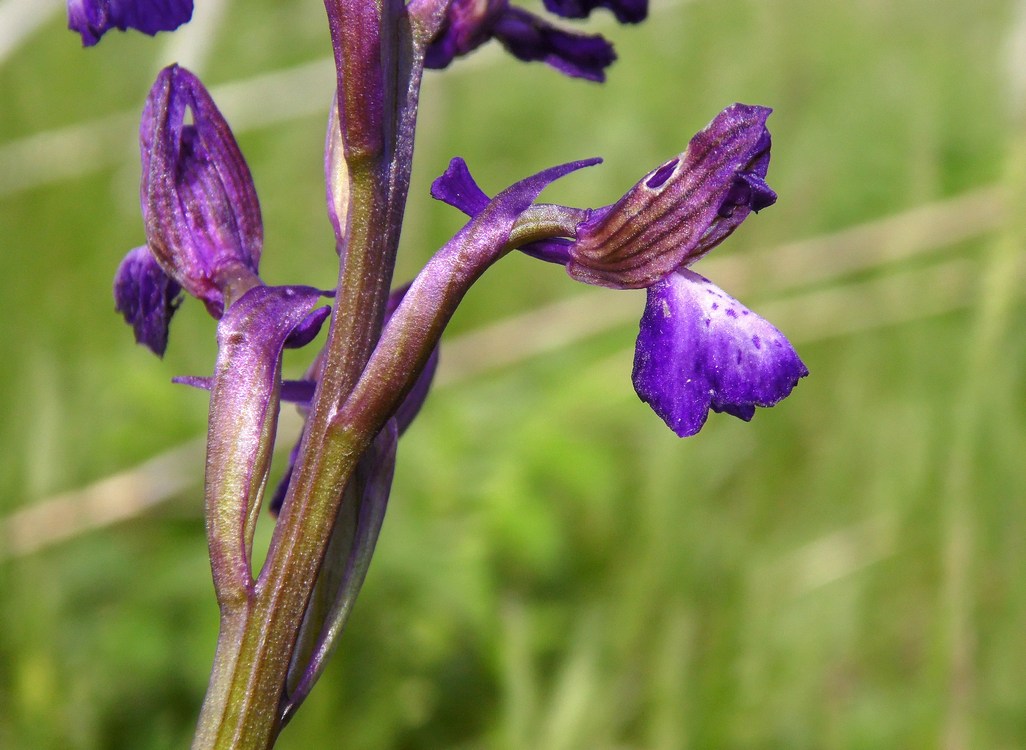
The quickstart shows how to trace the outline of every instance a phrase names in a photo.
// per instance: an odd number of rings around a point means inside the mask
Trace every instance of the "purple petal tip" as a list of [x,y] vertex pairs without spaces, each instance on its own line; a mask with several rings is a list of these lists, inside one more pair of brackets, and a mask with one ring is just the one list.
[[169,323],[180,302],[181,287],[172,279],[166,275],[147,248],[143,246],[130,251],[123,260],[116,272],[114,286],[115,308],[133,328],[136,341],[146,346],[159,356],[163,356],[168,343]]
[[432,197],[456,208],[471,217],[475,216],[486,207],[490,199],[478,185],[472,176],[464,160],[459,157],[454,157],[450,162],[445,172],[433,181],[430,192]]

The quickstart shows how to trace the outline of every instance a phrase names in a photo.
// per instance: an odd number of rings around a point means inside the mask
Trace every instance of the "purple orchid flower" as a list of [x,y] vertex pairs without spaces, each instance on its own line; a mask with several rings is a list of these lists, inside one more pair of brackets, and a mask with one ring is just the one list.
[[[436,69],[446,68],[457,56],[465,55],[494,37],[514,56],[524,61],[542,61],[567,75],[599,82],[605,80],[605,69],[617,58],[611,44],[601,36],[575,33],[555,27],[540,17],[509,4],[509,0],[453,0],[440,33],[426,50],[425,67]],[[567,17],[580,17],[599,4],[612,8],[618,20],[630,22],[642,19],[647,11],[647,0],[610,0],[601,3],[557,1],[548,4],[549,10]]]
[[[249,289],[263,284],[258,274],[263,235],[260,205],[249,169],[228,124],[201,83],[190,71],[173,64],[160,72],[147,100],[140,127],[142,174],[140,194],[148,244],[130,252],[117,271],[114,287],[116,309],[135,330],[136,339],[161,356],[166,349],[169,323],[177,307],[176,297],[181,289],[204,303],[211,316],[220,319],[229,301],[239,297]],[[329,313],[327,307],[315,311],[289,335],[285,346],[300,347],[314,338]],[[191,111],[193,123],[186,125],[186,111]]]
[[152,36],[158,32],[174,30],[191,19],[193,8],[193,0],[67,0],[68,28],[79,33],[84,46],[94,46],[111,27],[123,31],[132,28]]
[[[550,240],[521,248],[536,258],[563,264],[573,278],[586,283],[620,289],[646,288],[648,296],[636,348],[633,376],[636,392],[681,438],[698,433],[711,409],[750,421],[757,406],[771,407],[787,396],[808,370],[786,338],[777,329],[688,267],[729,236],[750,213],[772,205],[777,195],[764,183],[770,155],[770,136],[765,124],[771,109],[737,104],[728,107],[690,141],[688,150],[648,174],[614,205],[581,214],[566,208],[575,236],[573,240]],[[432,188],[433,196],[475,216],[487,199],[461,162],[456,160]]]

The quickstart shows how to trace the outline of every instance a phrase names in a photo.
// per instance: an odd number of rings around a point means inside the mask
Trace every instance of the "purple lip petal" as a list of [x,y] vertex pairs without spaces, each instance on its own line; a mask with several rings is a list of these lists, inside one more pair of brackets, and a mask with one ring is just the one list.
[[767,321],[750,311],[706,279],[689,270],[672,274],[649,289],[647,305],[641,321],[635,356],[633,378],[636,391],[678,436],[684,437],[696,434],[705,423],[709,409],[731,414],[747,421],[753,417],[756,406],[769,407],[784,399],[808,371],[787,339]]
[[123,260],[116,273],[114,285],[115,308],[133,328],[137,342],[145,345],[159,356],[163,356],[168,342],[168,325],[180,302],[181,287],[163,271],[147,248],[143,246],[130,251]]
[[573,259],[566,269],[571,276],[586,283],[617,288],[646,288],[678,268],[689,266],[727,237],[753,211],[771,204],[777,198],[764,182],[769,160],[770,137],[765,125],[770,108],[735,104],[721,112],[706,128],[694,136],[685,152],[647,175],[607,212],[593,215],[578,226],[577,241],[570,249]]
[[[200,81],[186,69],[173,65],[160,72],[147,100],[140,128],[140,148],[144,165],[140,191],[149,247],[164,270],[191,294],[204,302],[217,315],[224,307],[224,288],[235,280],[256,277],[263,239],[260,208],[251,174],[228,125]],[[191,110],[194,124],[185,125],[187,110]]]
[[648,0],[544,0],[544,5],[549,12],[564,18],[587,18],[594,9],[602,7],[609,9],[620,23],[639,23],[647,17],[648,7]]
[[116,28],[122,31],[132,28],[152,36],[161,31],[171,31],[190,20],[193,10],[193,0],[67,0],[68,28],[79,33],[84,46],[94,46],[107,30]]

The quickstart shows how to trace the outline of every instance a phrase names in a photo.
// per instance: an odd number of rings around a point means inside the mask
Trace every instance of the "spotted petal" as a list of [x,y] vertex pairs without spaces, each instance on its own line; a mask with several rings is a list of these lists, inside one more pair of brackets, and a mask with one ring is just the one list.
[[756,406],[773,406],[787,396],[808,370],[784,335],[767,321],[749,310],[702,276],[686,270],[671,274],[648,289],[647,304],[641,321],[634,362],[633,381],[638,394],[681,438],[696,434],[705,422],[710,408],[718,412],[726,412],[747,421],[753,418]]

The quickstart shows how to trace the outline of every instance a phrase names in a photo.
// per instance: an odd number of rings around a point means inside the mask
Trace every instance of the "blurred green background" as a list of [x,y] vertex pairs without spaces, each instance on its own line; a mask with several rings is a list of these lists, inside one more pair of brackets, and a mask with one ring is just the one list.
[[[352,749],[1015,748],[1026,747],[1026,509],[1020,459],[1026,451],[1022,282],[1026,185],[1026,7],[1006,0],[823,3],[816,0],[655,0],[648,23],[619,29],[602,14],[586,26],[615,40],[620,57],[605,86],[567,80],[541,64],[518,64],[493,45],[426,79],[413,185],[398,277],[408,278],[462,222],[458,213],[427,198],[427,186],[453,155],[463,155],[489,193],[554,163],[601,154],[607,163],[560,182],[544,198],[585,206],[609,204],[732,101],[771,105],[774,149],[769,179],[781,198],[697,268],[790,334],[812,373],[786,402],[746,423],[715,414],[698,437],[678,441],[636,397],[629,381],[632,347],[644,295],[584,288],[551,266],[512,256],[486,275],[452,323],[438,387],[402,444],[392,503],[371,572],[336,658],[278,746]],[[0,748],[181,748],[189,741],[211,661],[217,622],[199,508],[205,397],[168,383],[173,374],[208,374],[214,355],[214,324],[194,302],[183,305],[163,362],[138,346],[112,309],[111,274],[125,251],[144,240],[138,206],[137,116],[156,70],[175,59],[201,73],[236,130],[260,191],[266,226],[264,277],[272,283],[332,284],[334,252],[323,201],[321,150],[332,76],[321,3],[198,0],[195,23],[175,35],[110,34],[95,50],[81,50],[56,0],[1,0],[0,7],[0,317],[4,326],[0,412]],[[305,367],[302,351],[286,360],[293,374]]]

